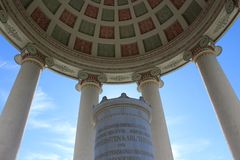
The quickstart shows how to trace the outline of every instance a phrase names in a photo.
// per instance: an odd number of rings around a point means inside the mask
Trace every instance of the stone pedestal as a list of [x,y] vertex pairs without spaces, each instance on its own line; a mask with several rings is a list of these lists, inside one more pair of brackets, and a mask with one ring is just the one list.
[[94,110],[96,126],[96,132],[95,149],[94,160],[154,160],[150,123],[151,109],[149,105],[144,102],[146,101],[129,98],[123,93],[122,96],[114,99],[108,100],[104,98],[101,103],[95,106]]
[[198,53],[194,58],[194,59],[204,81],[218,118],[222,127],[223,131],[231,150],[233,154],[234,159],[239,160],[240,158],[240,103],[230,84],[225,75],[221,67],[217,61],[214,49],[209,48],[209,49],[203,51]]
[[3,111],[0,118],[0,160],[15,160],[17,155],[18,150],[20,145],[24,130],[28,116],[31,104],[36,87],[43,64],[35,55],[30,55],[22,54],[22,63],[21,68],[16,79],[6,103]]
[[81,98],[80,103],[79,116],[77,124],[77,130],[75,143],[74,154],[74,160],[93,160],[93,151],[94,145],[95,133],[93,125],[93,106],[97,104],[98,104],[99,95],[101,90],[101,84],[96,80],[90,78],[82,81],[76,86],[77,90],[81,91]]
[[157,160],[173,160],[173,156],[172,152],[166,123],[163,109],[160,97],[159,89],[163,84],[163,82],[156,77],[149,76],[147,73],[145,76],[143,75],[141,80],[139,80],[138,84],[138,88],[145,100],[151,105],[152,111],[152,120],[151,125],[153,140],[153,144],[155,149],[154,152],[156,159]]

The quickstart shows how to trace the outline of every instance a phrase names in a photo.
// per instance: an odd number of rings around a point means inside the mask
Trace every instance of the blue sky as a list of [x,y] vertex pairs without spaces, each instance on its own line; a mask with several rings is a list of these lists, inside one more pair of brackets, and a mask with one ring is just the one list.
[[[160,90],[162,100],[168,127],[175,160],[232,160],[231,154],[224,138],[211,103],[197,67],[193,62],[161,78],[165,84]],[[80,93],[75,90],[76,81],[60,75],[46,69],[42,72],[32,106],[31,111],[17,160],[71,160],[72,158],[76,126],[80,97]],[[218,58],[220,64],[233,87],[238,97],[240,97],[240,65],[239,61],[240,57],[240,19],[238,19],[232,27],[222,38],[217,44],[223,47],[223,52]],[[0,35],[0,111],[2,111],[6,100],[20,67],[14,62],[13,57],[20,52],[13,48],[11,44]],[[126,92],[131,97],[139,98],[140,94],[136,89],[136,84],[128,84],[126,85],[103,85],[103,92],[100,96],[100,100],[105,94],[109,98],[119,97],[122,92]]]

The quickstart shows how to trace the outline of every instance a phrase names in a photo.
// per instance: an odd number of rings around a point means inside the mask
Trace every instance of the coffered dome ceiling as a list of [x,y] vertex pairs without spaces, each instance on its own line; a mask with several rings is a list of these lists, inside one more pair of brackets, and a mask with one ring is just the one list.
[[123,0],[2,0],[2,8],[9,14],[8,27],[15,27],[15,35],[9,33],[6,24],[1,25],[2,32],[20,49],[24,48],[27,43],[33,43],[42,54],[46,55],[51,63],[50,68],[56,71],[72,77],[77,78],[79,71],[95,74],[105,74],[107,77],[107,82],[112,83],[130,82],[132,73],[139,72],[153,68],[159,68],[163,74],[171,71],[186,63],[182,57],[185,52],[192,49],[199,41],[202,36],[206,35],[215,41],[219,38],[235,18],[238,13],[236,2],[232,1],[231,5],[226,5],[226,0]]

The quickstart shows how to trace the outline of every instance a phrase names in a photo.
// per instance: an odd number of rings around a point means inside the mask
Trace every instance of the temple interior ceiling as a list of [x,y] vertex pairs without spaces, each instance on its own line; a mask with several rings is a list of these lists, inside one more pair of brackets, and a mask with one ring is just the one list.
[[80,52],[83,54],[88,54],[93,56],[106,57],[124,57],[135,56],[141,54],[146,54],[172,41],[189,27],[207,7],[211,1],[193,0],[117,0],[88,0],[90,1],[78,0],[63,1],[57,0],[19,0],[26,10],[26,11],[35,23],[52,38],[58,42],[72,49]]
[[238,14],[237,1],[229,0],[142,0],[1,0],[1,9],[5,9],[10,20],[6,24],[0,25],[0,28],[5,35],[15,46],[21,50],[29,43],[34,44],[38,50],[52,61],[49,68],[58,72],[74,78],[78,78],[78,71],[85,70],[94,73],[103,74],[108,74],[108,78],[109,82],[127,82],[132,81],[131,76],[133,73],[158,67],[162,74],[168,73],[187,63],[183,58],[185,53],[192,50],[199,42],[203,36],[208,36],[213,42],[217,41],[231,24]]

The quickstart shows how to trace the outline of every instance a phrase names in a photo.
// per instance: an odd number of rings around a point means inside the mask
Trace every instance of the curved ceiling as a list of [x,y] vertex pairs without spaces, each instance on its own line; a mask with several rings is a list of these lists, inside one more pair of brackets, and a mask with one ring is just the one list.
[[88,0],[90,1],[78,0],[63,1],[57,0],[44,0],[40,1],[36,0],[21,0],[22,4],[33,21],[44,31],[55,40],[62,44],[82,53],[102,57],[128,57],[146,53],[156,49],[171,41],[188,28],[205,8],[209,5],[210,1],[194,0],[110,0]]
[[19,35],[23,35],[24,43],[21,42],[8,33],[6,26],[0,26],[1,30],[21,49],[28,43],[34,43],[41,53],[53,59],[55,64],[49,68],[74,78],[78,78],[78,72],[82,70],[99,74],[103,73],[107,75],[109,83],[114,82],[119,83],[132,81],[131,77],[132,73],[141,71],[156,67],[162,69],[162,74],[167,73],[187,63],[183,58],[184,51],[190,50],[198,43],[200,38],[205,34],[215,41],[223,34],[225,30],[232,22],[238,13],[238,11],[227,13],[225,8],[227,2],[224,0],[213,1],[215,0],[2,0],[3,5],[12,21],[8,21],[18,27],[16,30]]

